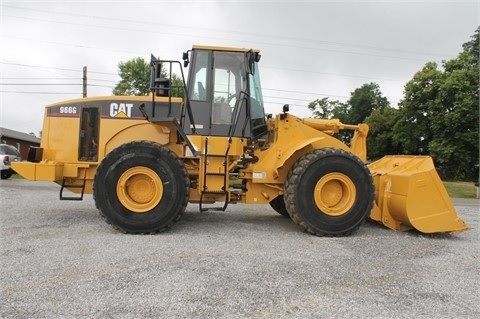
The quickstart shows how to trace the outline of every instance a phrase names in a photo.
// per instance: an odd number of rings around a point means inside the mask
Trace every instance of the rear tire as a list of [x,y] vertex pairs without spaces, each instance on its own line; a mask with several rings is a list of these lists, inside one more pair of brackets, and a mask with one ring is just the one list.
[[369,216],[373,206],[375,190],[372,177],[366,165],[352,153],[340,149],[326,148],[312,151],[301,157],[293,166],[288,175],[285,187],[285,198],[286,208],[294,222],[310,233],[320,236],[346,236],[357,230]]
[[289,217],[289,214],[286,208],[283,195],[279,195],[271,201],[269,203],[272,208],[278,213],[283,216],[288,217]]
[[127,233],[151,233],[163,231],[179,219],[184,212],[188,201],[189,183],[187,172],[182,163],[175,154],[165,147],[159,144],[147,141],[135,141],[121,146],[113,150],[103,159],[98,168],[94,179],[93,194],[96,205],[106,220],[120,230]]

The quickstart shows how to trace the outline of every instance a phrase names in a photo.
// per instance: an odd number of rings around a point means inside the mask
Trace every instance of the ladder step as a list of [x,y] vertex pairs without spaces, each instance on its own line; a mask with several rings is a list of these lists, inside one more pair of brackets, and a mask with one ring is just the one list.
[[[228,182],[229,172],[227,171],[228,163],[228,152],[230,148],[230,143],[228,146],[224,154],[209,154],[208,142],[208,138],[205,138],[205,144],[203,154],[203,182],[202,189],[199,202],[199,207],[200,211],[215,210],[219,210],[224,211],[228,205],[230,198],[230,194],[228,190]],[[209,195],[218,195],[214,196],[213,200],[217,202],[219,195],[225,197],[225,199],[223,207],[217,207],[203,208],[202,205],[204,201],[204,195]],[[218,178],[219,177],[222,177],[223,181],[223,185],[220,189],[208,190],[207,177],[211,177],[210,181],[216,180],[216,187],[220,186]],[[222,170],[222,172],[208,172],[207,165],[213,165],[209,169],[216,170]],[[212,159],[210,164],[209,158]],[[223,159],[223,163],[219,159]],[[215,179],[214,176],[218,177]]]
[[201,192],[204,194],[226,194],[227,192],[228,191],[220,190],[205,190]]
[[225,158],[225,154],[207,154],[207,157],[212,157],[221,158]]
[[[66,180],[64,177],[63,179],[59,195],[61,201],[62,200],[66,200],[79,201],[83,200],[84,191],[85,191],[86,180],[84,179],[82,184],[65,184]],[[63,192],[65,188],[76,188],[81,189],[81,193],[80,194],[78,197],[69,196],[65,196],[64,197]]]
[[[219,191],[221,190],[215,191],[216,190],[212,191],[202,191],[200,200],[199,204],[199,208],[201,212],[206,211],[212,210],[219,211],[225,211],[228,205],[229,197],[229,193],[226,191]],[[205,208],[201,205],[203,205],[203,196],[206,194],[215,194],[224,195],[225,197],[225,201],[223,206],[221,207],[211,207]]]

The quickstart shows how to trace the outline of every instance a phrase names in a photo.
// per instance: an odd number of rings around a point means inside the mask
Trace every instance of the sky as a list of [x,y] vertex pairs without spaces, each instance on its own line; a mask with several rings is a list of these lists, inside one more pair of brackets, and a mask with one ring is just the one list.
[[181,60],[183,52],[195,45],[207,45],[252,48],[261,50],[260,72],[266,109],[266,113],[280,113],[284,104],[290,104],[290,113],[302,117],[312,116],[307,105],[314,100],[327,97],[331,100],[347,101],[354,90],[367,83],[373,82],[378,84],[382,93],[394,108],[402,100],[404,86],[428,62],[436,62],[441,66],[442,61],[454,58],[462,51],[462,44],[469,41],[480,23],[480,1],[403,1],[389,0],[380,1],[264,0],[196,1],[90,0],[74,1],[0,0],[0,127],[38,135],[42,128],[45,104],[82,97],[82,69],[87,66],[87,96],[103,96],[112,94],[112,89],[119,80],[118,63],[141,57],[148,61],[151,54],[164,59]]

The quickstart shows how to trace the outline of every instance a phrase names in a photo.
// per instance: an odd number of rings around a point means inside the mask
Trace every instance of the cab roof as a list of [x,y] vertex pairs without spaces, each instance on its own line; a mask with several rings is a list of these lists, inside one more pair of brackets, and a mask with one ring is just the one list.
[[258,53],[261,51],[257,49],[240,48],[228,47],[215,46],[199,45],[193,45],[192,48],[194,50],[205,50],[220,51],[239,52],[249,52],[247,51],[253,50],[253,52]]

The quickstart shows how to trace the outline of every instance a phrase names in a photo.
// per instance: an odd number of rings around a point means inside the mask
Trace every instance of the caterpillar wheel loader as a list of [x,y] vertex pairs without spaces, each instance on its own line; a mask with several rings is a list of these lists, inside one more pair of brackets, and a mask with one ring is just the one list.
[[[225,210],[232,203],[269,204],[280,214],[287,216],[309,233],[321,236],[344,236],[353,233],[368,217],[394,230],[415,229],[423,233],[458,232],[469,229],[458,216],[434,168],[431,157],[420,156],[388,156],[367,166],[366,138],[369,130],[366,124],[349,125],[336,120],[300,118],[289,113],[288,104],[276,116],[265,114],[258,67],[260,55],[258,50],[202,46],[195,46],[183,54],[183,65],[178,61],[152,59],[151,94],[147,96],[112,96],[75,99],[46,106],[40,147],[31,149],[27,162],[13,163],[13,169],[27,179],[52,181],[60,185],[60,200],[81,200],[84,194],[93,194],[96,206],[109,223],[125,233],[149,233],[162,231],[171,226],[182,216],[188,203],[197,203],[200,211],[212,209]],[[173,97],[172,69],[180,69],[183,86],[184,98]],[[353,138],[348,146],[333,136],[341,130],[353,130]],[[188,82],[182,70],[188,66]],[[168,75],[162,77],[162,66]]]

